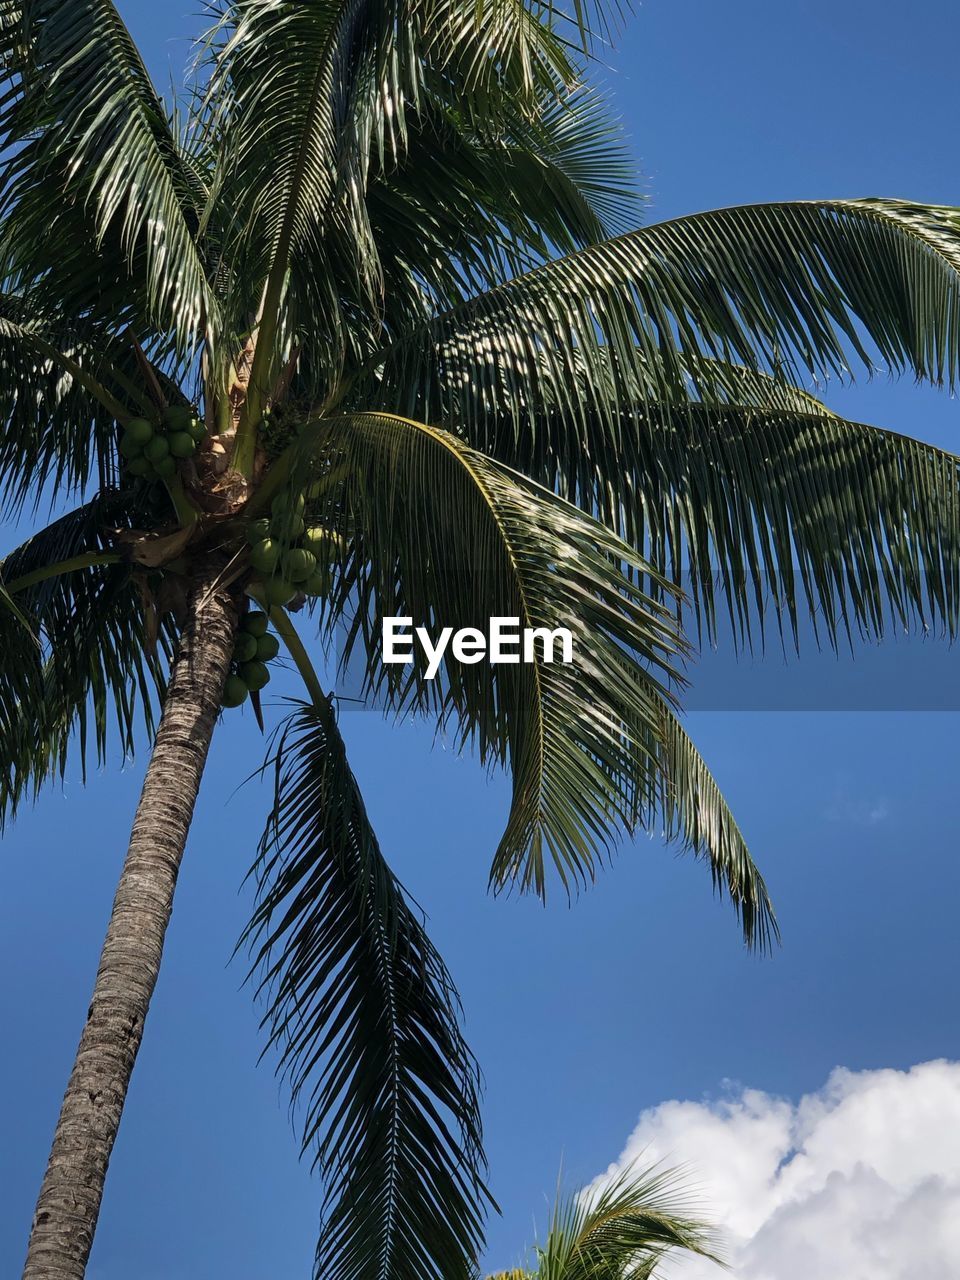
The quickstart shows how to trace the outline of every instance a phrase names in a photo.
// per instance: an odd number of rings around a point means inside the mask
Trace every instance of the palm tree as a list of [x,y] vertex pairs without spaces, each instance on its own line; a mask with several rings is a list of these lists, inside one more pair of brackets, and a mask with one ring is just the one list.
[[[265,1005],[266,1038],[301,1110],[303,1146],[325,1181],[316,1274],[335,1280],[469,1276],[486,1212],[476,1065],[463,1039],[452,980],[382,855],[345,754],[334,707],[291,616],[305,606],[315,642],[338,635],[367,695],[393,715],[428,715],[486,764],[511,770],[514,798],[490,879],[544,896],[550,876],[573,893],[631,831],[659,830],[701,858],[738,911],[747,945],[764,948],[777,936],[768,894],[733,817],[677,717],[676,690],[688,619],[710,635],[725,610],[749,643],[766,617],[788,632],[810,607],[829,638],[918,619],[956,631],[960,575],[957,458],[913,440],[837,418],[802,387],[861,360],[953,384],[960,356],[960,244],[954,212],[891,200],[839,200],[726,209],[641,229],[628,158],[603,100],[585,88],[595,14],[505,0],[221,0],[191,87],[168,110],[110,0],[0,0],[4,89],[0,102],[0,486],[9,509],[52,495],[63,514],[0,563],[0,811],[8,817],[76,754],[104,756],[115,731],[126,753],[162,710],[94,991],[37,1205],[24,1275],[30,1280],[83,1276],[107,1169],[159,965],[181,858],[220,705],[258,700],[276,644],[259,603],[302,674],[305,692],[273,739],[274,799],[254,871],[260,894],[247,936]],[[387,666],[380,658],[380,626],[391,615],[434,630],[504,616],[574,634],[574,664],[500,665]]]
[[557,1196],[544,1245],[535,1248],[536,1265],[530,1269],[521,1267],[490,1276],[487,1280],[650,1280],[661,1275],[660,1264],[681,1252],[695,1254],[722,1265],[713,1251],[712,1232],[693,1217],[678,1195],[676,1174],[656,1167],[646,1170],[629,1170],[602,1186],[595,1194],[581,1192],[568,1197]]

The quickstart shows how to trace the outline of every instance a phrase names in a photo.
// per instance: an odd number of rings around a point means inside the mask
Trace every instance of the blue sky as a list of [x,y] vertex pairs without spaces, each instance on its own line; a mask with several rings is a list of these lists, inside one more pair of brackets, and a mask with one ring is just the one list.
[[[775,894],[785,948],[766,962],[744,954],[732,912],[713,901],[705,869],[645,838],[624,849],[610,872],[572,907],[488,898],[485,874],[505,816],[508,789],[413,726],[392,729],[373,714],[347,713],[342,723],[387,856],[424,909],[464,997],[469,1039],[486,1073],[485,1118],[492,1187],[505,1212],[490,1223],[490,1265],[513,1266],[544,1212],[562,1162],[567,1182],[589,1180],[619,1156],[641,1112],[672,1099],[724,1098],[736,1083],[794,1100],[819,1089],[836,1065],[860,1072],[960,1057],[954,978],[960,967],[957,756],[958,716],[952,712],[693,713],[689,727],[728,795]],[[850,0],[772,6],[758,1],[649,0],[630,20],[606,75],[633,140],[654,219],[731,203],[832,195],[893,195],[960,205],[960,173],[954,159],[957,17],[953,4],[918,0],[909,9]],[[89,1275],[95,1280],[195,1280],[308,1276],[319,1191],[301,1166],[277,1082],[257,1061],[260,1040],[240,964],[228,962],[246,913],[239,887],[268,803],[265,789],[241,785],[264,749],[249,715],[232,715],[216,741],[180,883],[164,966],[114,1158]],[[93,774],[85,791],[75,774],[3,838],[0,904],[0,1019],[6,1038],[0,1061],[0,1275],[17,1273],[55,1119],[81,1025],[142,775],[142,764]],[[847,414],[956,447],[958,405],[944,394],[882,379],[831,396]],[[129,0],[119,5],[159,77],[180,68],[199,20],[178,0],[162,5]],[[10,529],[0,533],[0,552],[15,541]]]

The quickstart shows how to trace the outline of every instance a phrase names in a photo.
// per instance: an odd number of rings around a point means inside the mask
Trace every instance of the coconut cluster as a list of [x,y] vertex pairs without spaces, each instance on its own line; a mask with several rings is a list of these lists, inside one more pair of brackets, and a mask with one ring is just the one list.
[[250,559],[252,567],[261,580],[262,595],[270,606],[285,606],[299,591],[308,596],[321,596],[328,590],[330,580],[329,565],[334,553],[334,535],[324,528],[307,528],[304,519],[306,505],[303,495],[281,493],[272,501],[271,516],[251,521],[245,534],[251,547]]
[[276,637],[268,632],[268,615],[261,611],[250,611],[242,617],[235,640],[231,669],[226,681],[222,702],[224,707],[233,708],[243,704],[250,693],[263,689],[270,680],[270,673],[266,664],[278,655],[280,646]]
[[178,462],[192,456],[206,435],[205,426],[189,405],[169,405],[163,412],[160,422],[155,423],[145,418],[134,418],[127,423],[119,443],[119,451],[126,460],[126,470],[131,475],[151,480],[171,481],[177,473]]

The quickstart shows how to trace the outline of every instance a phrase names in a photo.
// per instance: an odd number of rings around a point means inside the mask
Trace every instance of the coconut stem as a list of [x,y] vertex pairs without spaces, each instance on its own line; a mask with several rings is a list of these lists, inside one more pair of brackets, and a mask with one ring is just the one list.
[[319,678],[306,650],[289,616],[282,607],[275,606],[270,609],[270,619],[287,648],[297,667],[314,704],[319,708],[328,704],[328,698],[324,693]]

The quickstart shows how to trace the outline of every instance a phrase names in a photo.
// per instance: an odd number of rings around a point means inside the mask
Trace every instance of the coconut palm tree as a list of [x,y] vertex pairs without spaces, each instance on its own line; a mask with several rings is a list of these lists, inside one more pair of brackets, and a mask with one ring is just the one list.
[[[486,764],[511,771],[513,800],[490,880],[544,896],[550,879],[574,893],[632,831],[658,830],[701,858],[737,910],[747,944],[766,947],[777,934],[766,888],[716,784],[678,720],[676,697],[689,620],[710,635],[725,612],[748,643],[767,617],[788,632],[812,608],[828,637],[918,619],[956,631],[960,574],[957,458],[910,439],[838,418],[804,389],[861,361],[953,384],[960,356],[960,244],[954,212],[891,200],[832,200],[726,209],[642,228],[627,154],[602,98],[585,87],[602,12],[484,0],[220,0],[190,87],[170,106],[159,97],[111,0],[0,0],[4,88],[0,103],[0,485],[9,510],[52,496],[61,514],[0,564],[0,811],[9,816],[73,758],[154,743],[85,1025],[38,1201],[24,1275],[32,1280],[83,1276],[107,1168],[157,974],[178,872],[210,743],[222,707],[259,707],[269,662],[283,641],[303,679],[304,695],[275,730],[273,803],[254,870],[260,894],[247,936],[260,982],[267,1040],[301,1110],[303,1146],[324,1180],[317,1274],[335,1280],[469,1276],[487,1206],[474,1061],[463,1040],[453,982],[379,850],[314,657],[335,636],[367,696],[391,714],[428,716]],[[431,630],[514,616],[525,626],[572,631],[574,663],[445,664],[431,681],[419,650],[410,666],[382,662],[380,624],[395,615]]]
[[677,1189],[678,1179],[673,1172],[656,1167],[646,1170],[629,1170],[599,1188],[595,1194],[580,1192],[568,1197],[558,1196],[551,1215],[547,1236],[542,1246],[535,1247],[536,1266],[522,1267],[490,1276],[486,1280],[650,1280],[665,1273],[659,1265],[680,1253],[691,1253],[719,1263],[712,1244],[712,1231],[692,1217]]

